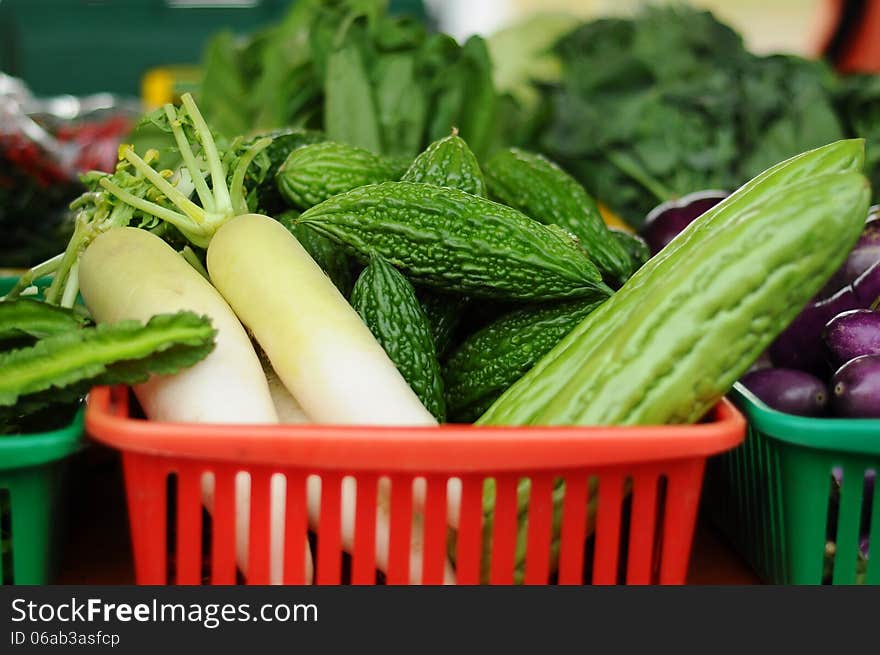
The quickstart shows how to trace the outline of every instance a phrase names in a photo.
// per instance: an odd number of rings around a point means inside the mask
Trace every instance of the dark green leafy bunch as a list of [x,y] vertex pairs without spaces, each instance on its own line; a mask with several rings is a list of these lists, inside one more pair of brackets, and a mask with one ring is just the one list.
[[298,0],[282,21],[240,41],[227,32],[216,35],[208,44],[203,55],[203,79],[197,100],[210,125],[227,136],[284,128],[305,128],[324,132],[328,139],[348,143],[380,154],[411,157],[456,126],[476,154],[483,155],[497,137],[496,96],[492,82],[492,66],[484,40],[475,36],[462,45],[445,34],[430,33],[424,24],[412,18],[388,15],[385,0]]
[[832,104],[837,79],[824,63],[788,56],[759,57],[747,51],[740,36],[709,13],[681,7],[650,8],[630,19],[611,18],[585,23],[558,42],[556,49],[562,63],[561,80],[547,92],[547,118],[531,145],[567,167],[595,196],[633,225],[639,226],[648,212],[660,202],[702,189],[733,189],[772,163],[846,136]]

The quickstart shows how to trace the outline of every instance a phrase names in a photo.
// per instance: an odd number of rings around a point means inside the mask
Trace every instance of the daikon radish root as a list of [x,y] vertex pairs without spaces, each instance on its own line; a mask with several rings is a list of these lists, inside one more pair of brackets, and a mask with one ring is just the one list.
[[[271,139],[258,140],[238,159],[231,177],[209,128],[189,94],[183,94],[181,111],[168,104],[164,111],[188,171],[187,179],[191,180],[200,204],[190,199],[191,189],[181,190],[128,147],[119,152],[141,178],[149,181],[174,210],[128,191],[109,179],[101,179],[102,188],[139,211],[170,223],[194,245],[207,249],[207,268],[212,282],[256,339],[286,388],[294,395],[312,422],[341,424],[433,426],[437,424],[351,306],[289,231],[270,217],[248,213],[247,196],[243,185],[248,164]],[[354,532],[346,526],[341,540],[350,547]],[[344,509],[355,500],[352,494],[343,494]],[[190,145],[190,138],[198,141],[199,158]],[[387,511],[377,520],[377,532],[386,520]],[[412,550],[412,556],[418,558],[421,550]],[[379,562],[387,555],[378,551]]]
[[278,222],[266,216],[248,214],[235,217],[218,229],[208,249],[207,263],[212,282],[262,347],[278,376],[315,423],[413,426],[436,425],[436,421],[422,404],[358,315],[296,239]]
[[[264,372],[248,335],[235,315],[214,287],[163,240],[145,230],[126,227],[113,227],[95,238],[82,255],[79,266],[79,285],[84,302],[97,322],[114,322],[125,319],[147,320],[155,314],[186,310],[209,316],[217,332],[215,350],[199,363],[172,376],[155,376],[145,383],[135,386],[134,391],[147,416],[153,421],[257,424],[279,422]],[[238,540],[237,559],[242,570],[246,570],[249,517],[249,486],[245,493],[239,485],[236,502]],[[204,500],[210,512],[213,508],[213,478],[210,483],[203,482]]]
[[192,268],[174,249],[158,237],[145,230],[126,227],[115,227],[95,238],[80,259],[79,280],[83,300],[96,322],[114,322],[125,319],[147,320],[155,314],[186,310],[209,316],[217,332],[215,349],[208,357],[194,366],[170,377],[157,376],[133,389],[147,415],[151,420],[208,423],[276,423],[278,419],[258,357],[241,323],[215,288]]
[[284,385],[272,368],[268,362],[264,362],[263,367],[268,383],[269,389],[278,417],[279,422],[283,424],[305,424],[311,422],[297,400]]
[[[273,585],[283,584],[285,559],[284,551],[286,498],[286,478],[281,474],[274,474],[270,479],[270,552],[269,583]],[[236,474],[235,481],[236,515],[236,560],[239,567],[243,572],[247,571],[249,552],[249,522],[251,487],[251,476],[243,471]],[[213,474],[205,473],[201,479],[204,503],[210,513],[213,509],[213,503],[215,484]],[[312,584],[314,575],[314,564],[308,540],[304,538],[303,547],[305,562],[305,584]]]
[[[334,424],[436,426],[436,419],[427,411],[355,311],[294,237],[278,222],[264,216],[251,214],[235,217],[219,229],[210,243],[207,260],[211,279],[260,344],[286,388],[290,390],[313,422]],[[386,487],[380,485],[376,531],[377,543],[376,556],[379,569],[387,572],[389,518]],[[353,549],[355,490],[352,484],[342,483],[343,526],[341,535],[344,549]],[[412,582],[421,580],[422,542],[419,522],[412,531],[411,556]],[[309,488],[309,515],[312,526],[317,526],[319,498],[315,485]],[[447,566],[448,580],[453,579],[451,565]]]

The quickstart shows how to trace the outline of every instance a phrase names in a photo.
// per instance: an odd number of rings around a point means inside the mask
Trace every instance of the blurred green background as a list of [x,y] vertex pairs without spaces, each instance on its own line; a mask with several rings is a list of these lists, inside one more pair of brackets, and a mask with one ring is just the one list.
[[[77,95],[104,92],[140,97],[142,76],[151,68],[198,63],[205,40],[216,31],[224,29],[245,33],[279,19],[290,5],[292,0],[0,0],[0,70],[23,79],[35,94],[41,96],[68,93]],[[389,8],[396,13],[407,13],[427,18],[422,0],[390,0]]]

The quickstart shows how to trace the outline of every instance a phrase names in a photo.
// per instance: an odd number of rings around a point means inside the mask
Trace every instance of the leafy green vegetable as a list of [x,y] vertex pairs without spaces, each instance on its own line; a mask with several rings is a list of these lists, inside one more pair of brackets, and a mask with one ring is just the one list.
[[250,127],[246,116],[238,109],[249,104],[247,84],[243,68],[239,63],[240,54],[237,49],[234,35],[229,32],[220,32],[208,42],[203,55],[204,60],[202,88],[211,90],[202,101],[203,109],[211,114],[214,128],[228,134],[245,134]]
[[479,157],[484,155],[505,123],[496,120],[498,99],[493,86],[491,60],[484,40],[475,36],[462,46],[446,34],[429,34],[423,23],[405,16],[389,16],[385,0],[298,0],[281,22],[238,42],[228,34],[218,34],[205,49],[202,62],[204,73],[198,99],[209,125],[228,136],[287,127],[299,127],[323,131],[331,138],[387,155],[413,157],[428,144],[457,127]]
[[410,53],[402,54],[393,53],[384,56],[378,60],[375,75],[375,91],[378,114],[378,121],[385,153],[403,157],[417,151],[421,145],[427,119],[427,99],[419,83],[416,67],[416,57]]
[[640,225],[649,211],[661,202],[703,189],[733,189],[773,163],[849,135],[835,111],[834,99],[838,80],[825,63],[788,55],[757,56],[747,51],[739,34],[704,11],[683,7],[651,7],[631,18],[608,18],[585,23],[559,41],[555,49],[563,71],[548,95],[543,125],[531,136],[531,146],[563,164],[599,199],[635,227]]
[[331,140],[343,142],[375,152],[382,152],[378,125],[370,85],[359,50],[352,44],[333,53],[328,59],[325,83],[325,131]]
[[880,197],[880,75],[857,74],[841,77],[835,96],[835,106],[847,133],[864,137],[867,141],[865,169],[871,180],[875,198]]
[[552,50],[556,42],[579,25],[579,21],[574,15],[551,13],[541,13],[513,24],[489,36],[487,43],[494,64],[493,77],[498,92],[508,93],[522,106],[532,110],[540,100],[536,84],[556,82],[561,74],[561,62]]
[[63,332],[41,340],[31,347],[0,353],[0,368],[4,373],[0,382],[0,406],[11,406],[23,399],[33,405],[42,405],[61,398],[72,399],[83,394],[93,385],[134,384],[146,381],[151,374],[169,375],[190,366],[204,358],[213,350],[215,333],[208,318],[185,312],[155,316],[144,325],[137,321],[125,321]]
[[17,300],[0,302],[0,342],[10,339],[17,339],[23,337],[43,338],[53,336],[82,327],[85,322],[85,318],[72,310],[50,305],[44,302],[28,298],[22,298]]

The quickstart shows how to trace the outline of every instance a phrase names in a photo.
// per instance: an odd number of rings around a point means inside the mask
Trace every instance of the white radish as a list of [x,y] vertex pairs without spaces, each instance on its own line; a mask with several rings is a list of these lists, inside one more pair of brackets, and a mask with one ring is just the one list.
[[[211,280],[260,344],[286,388],[290,390],[313,422],[331,424],[433,426],[437,421],[423,405],[355,311],[296,239],[278,222],[262,215],[248,214],[235,217],[218,229],[208,249],[207,263]],[[387,571],[389,518],[386,501],[387,487],[380,485],[376,556],[379,569]],[[353,549],[355,492],[354,485],[342,483],[342,543],[347,550]],[[414,528],[411,555],[412,582],[420,582],[422,547],[420,531]],[[309,485],[309,515],[313,526],[317,524],[319,500],[316,486]],[[447,582],[452,580],[452,568],[447,562]]]
[[218,229],[208,249],[207,264],[212,282],[257,340],[280,378],[315,423],[423,426],[436,425],[436,421],[423,405],[359,316],[313,259],[287,229],[274,219],[256,214],[236,216]]
[[[114,322],[126,319],[145,321],[156,314],[187,310],[210,317],[216,331],[215,348],[204,360],[172,376],[155,376],[145,383],[135,386],[134,391],[147,416],[152,420],[177,422],[262,424],[279,422],[264,372],[250,339],[238,319],[215,288],[163,240],[145,230],[126,227],[114,227],[96,237],[83,254],[79,266],[79,284],[84,301],[96,322]],[[247,570],[247,546],[249,519],[249,485],[242,484],[240,476],[236,486],[237,561],[242,570]],[[213,477],[203,478],[203,498],[210,512],[213,507]]]
[[[207,267],[212,282],[256,339],[286,388],[292,393],[312,422],[338,424],[432,426],[437,424],[351,306],[289,231],[270,217],[248,213],[243,181],[248,164],[270,140],[258,140],[239,159],[231,178],[208,127],[189,94],[183,94],[181,112],[168,105],[165,112],[200,202],[200,206],[130,149],[122,148],[121,155],[177,208],[177,212],[126,191],[110,179],[100,181],[103,187],[123,202],[174,225],[193,244],[207,249]],[[354,520],[355,493],[343,485],[343,528],[341,537],[345,549],[352,549]],[[377,563],[382,569],[387,563],[388,513],[382,501],[377,519]],[[192,125],[200,145],[199,157],[195,156],[183,126],[186,120]],[[411,557],[418,563],[422,551],[418,531],[414,530]],[[314,518],[315,494],[309,493],[310,517]],[[272,512],[282,498],[272,493]],[[208,188],[202,161],[212,182]],[[447,561],[447,574],[451,578],[451,567]]]
[[249,338],[241,323],[217,290],[160,238],[145,230],[127,227],[117,227],[97,236],[80,259],[79,274],[81,294],[89,311],[97,322],[114,322],[125,319],[146,321],[155,314],[186,310],[209,316],[217,333],[214,350],[201,362],[172,376],[157,376],[134,389],[140,403],[150,419],[165,421],[231,423],[277,423],[277,417],[261,365]]
[[270,392],[278,417],[279,422],[283,424],[305,424],[311,422],[297,400],[284,385],[267,361],[264,365],[264,370],[268,383]]

